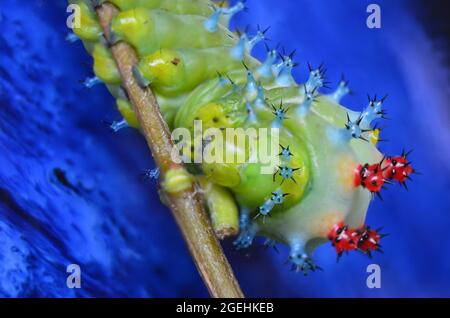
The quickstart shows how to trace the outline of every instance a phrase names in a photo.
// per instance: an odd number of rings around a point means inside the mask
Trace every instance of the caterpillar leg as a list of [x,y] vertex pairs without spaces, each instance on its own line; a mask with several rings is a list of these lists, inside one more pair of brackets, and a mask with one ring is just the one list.
[[301,239],[295,239],[290,244],[290,249],[289,260],[292,265],[292,270],[298,272],[302,271],[305,276],[311,271],[321,270],[320,266],[317,266],[310,255],[306,252],[304,240],[303,242]]
[[241,249],[248,248],[252,244],[257,232],[257,226],[255,222],[251,218],[250,214],[248,210],[242,210],[240,216],[240,225],[241,231],[237,239],[232,243],[237,249]]
[[210,181],[205,177],[199,177],[198,180],[201,188],[204,195],[214,230],[217,236],[221,239],[227,237],[236,235],[239,231],[239,224],[238,209],[233,197],[227,189]]

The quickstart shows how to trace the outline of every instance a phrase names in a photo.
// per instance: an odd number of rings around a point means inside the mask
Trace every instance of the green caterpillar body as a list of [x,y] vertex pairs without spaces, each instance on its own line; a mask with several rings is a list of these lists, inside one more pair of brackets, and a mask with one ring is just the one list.
[[[256,150],[250,144],[241,149],[232,142],[225,145],[226,152],[245,153],[246,162],[237,163],[199,163],[202,172],[198,179],[205,193],[213,223],[217,223],[221,213],[228,213],[228,223],[234,220],[229,214],[239,214],[240,232],[235,244],[240,248],[248,247],[256,235],[263,235],[274,241],[290,245],[290,258],[296,268],[306,273],[317,268],[310,258],[316,246],[326,241],[333,226],[342,221],[352,227],[362,227],[371,197],[370,192],[355,185],[355,169],[359,163],[379,162],[382,156],[373,144],[360,139],[376,138],[372,132],[366,132],[371,123],[362,121],[360,128],[344,124],[354,123],[360,113],[352,112],[338,103],[340,97],[318,94],[321,85],[320,70],[311,70],[309,82],[299,85],[283,72],[290,68],[290,57],[283,56],[284,70],[279,70],[273,62],[270,66],[251,57],[251,46],[263,38],[263,32],[241,44],[245,35],[232,33],[227,27],[229,17],[226,13],[219,17],[216,30],[211,31],[207,25],[220,7],[209,0],[110,0],[120,11],[110,25],[113,42],[124,41],[135,47],[140,61],[134,68],[134,75],[143,86],[150,86],[160,105],[163,116],[172,129],[183,127],[193,131],[195,120],[201,121],[204,131],[209,128],[275,128],[279,130],[279,142],[276,146],[279,162],[271,167],[273,174],[260,174],[266,163],[250,160]],[[130,103],[121,91],[121,80],[113,59],[101,36],[101,31],[90,1],[71,1],[79,5],[82,11],[82,27],[74,30],[94,58],[94,72],[117,99],[117,105],[126,122],[132,127],[140,128]]]

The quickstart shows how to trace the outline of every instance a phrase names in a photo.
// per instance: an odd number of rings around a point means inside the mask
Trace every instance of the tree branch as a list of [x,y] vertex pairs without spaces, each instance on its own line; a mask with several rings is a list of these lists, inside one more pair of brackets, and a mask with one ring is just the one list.
[[[166,192],[162,194],[173,214],[181,230],[190,252],[201,276],[212,297],[224,297],[241,298],[243,294],[235,278],[232,270],[212,229],[208,215],[205,211],[203,203],[196,193],[195,184],[189,189],[175,194]],[[123,85],[129,96],[140,124],[142,132],[145,137],[154,159],[161,172],[161,179],[171,169],[185,169],[182,165],[172,162],[171,152],[173,145],[169,129],[160,112],[157,100],[149,88],[143,89],[139,86],[132,74],[132,68],[138,61],[135,51],[131,46],[122,42],[120,42],[111,46],[111,51],[122,78]],[[106,38],[109,39],[109,26],[112,18],[118,12],[115,7],[107,3],[97,7],[97,14]]]

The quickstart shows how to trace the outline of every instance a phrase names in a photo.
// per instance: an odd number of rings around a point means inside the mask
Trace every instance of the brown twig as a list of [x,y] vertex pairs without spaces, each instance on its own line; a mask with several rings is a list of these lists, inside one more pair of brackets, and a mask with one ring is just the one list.
[[[191,254],[200,274],[212,297],[224,297],[241,298],[243,294],[235,278],[231,268],[215,235],[201,200],[196,194],[194,184],[192,188],[177,194],[163,193],[164,198],[172,212],[182,232]],[[134,49],[126,43],[120,42],[111,46],[112,54],[121,75],[124,87],[132,103],[143,133],[151,150],[154,159],[161,172],[161,179],[171,169],[184,169],[182,165],[172,162],[171,151],[173,145],[168,127],[161,115],[157,101],[149,88],[143,89],[138,85],[132,73],[132,68],[138,61]],[[115,7],[106,3],[97,8],[97,13],[106,38],[109,39],[109,25],[111,20],[118,11]]]

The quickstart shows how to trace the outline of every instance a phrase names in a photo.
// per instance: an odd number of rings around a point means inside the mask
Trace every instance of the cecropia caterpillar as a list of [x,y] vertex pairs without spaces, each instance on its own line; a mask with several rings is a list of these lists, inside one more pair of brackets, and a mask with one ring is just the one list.
[[[259,28],[253,36],[246,31],[232,32],[228,27],[230,18],[246,8],[242,1],[229,6],[206,0],[109,0],[119,11],[109,26],[111,42],[105,42],[94,9],[104,1],[73,0],[81,9],[81,27],[73,30],[93,56],[95,76],[84,82],[89,87],[102,81],[114,96],[123,119],[111,124],[114,131],[129,127],[140,128],[127,95],[121,87],[121,78],[107,46],[122,41],[134,46],[140,60],[133,68],[133,75],[142,87],[150,86],[157,98],[161,112],[171,129],[184,128],[196,135],[196,121],[201,123],[201,140],[181,138],[177,141],[184,159],[192,167],[193,175],[167,174],[161,185],[168,191],[178,191],[193,176],[203,190],[214,227],[220,237],[237,234],[234,244],[239,249],[249,247],[256,235],[266,236],[269,242],[280,242],[290,246],[289,258],[294,269],[306,273],[319,269],[312,259],[313,250],[330,239],[339,257],[344,251],[357,250],[369,254],[380,249],[381,234],[365,225],[366,212],[374,193],[378,195],[385,184],[395,180],[403,185],[414,171],[405,153],[399,156],[383,156],[376,148],[380,131],[373,122],[384,118],[383,105],[386,99],[369,98],[369,104],[360,112],[351,111],[340,104],[342,98],[350,92],[347,81],[343,78],[334,92],[326,95],[319,93],[327,84],[324,66],[309,66],[309,78],[305,83],[297,84],[290,71],[296,66],[294,52],[287,54],[267,47],[267,58],[261,62],[251,56],[253,46],[265,40],[267,31]],[[277,134],[268,138],[264,147],[275,150],[269,163],[260,159],[257,148],[264,138],[261,127]],[[224,149],[222,154],[214,154],[216,161],[198,160],[198,150]],[[234,140],[246,136],[249,128],[254,128],[255,134],[244,145]],[[159,177],[158,170],[149,170],[147,175],[155,180]],[[236,129],[232,140],[226,137],[230,128]],[[241,155],[242,161],[227,160],[229,154],[232,158]]]

